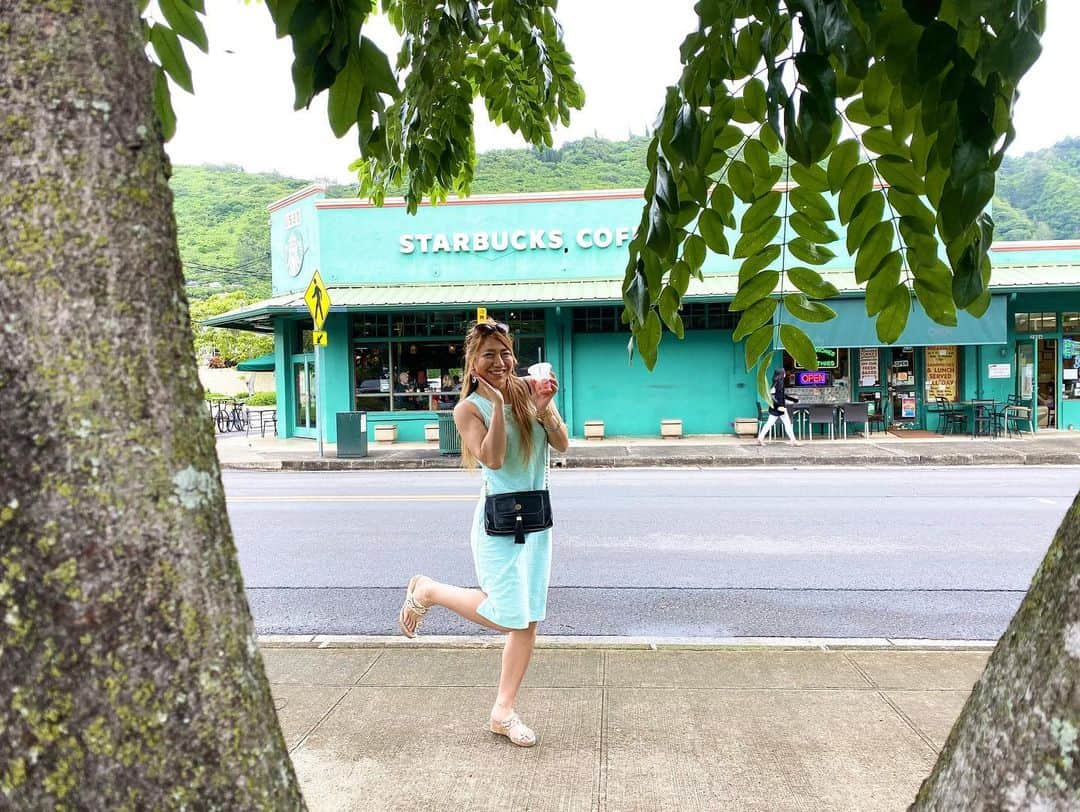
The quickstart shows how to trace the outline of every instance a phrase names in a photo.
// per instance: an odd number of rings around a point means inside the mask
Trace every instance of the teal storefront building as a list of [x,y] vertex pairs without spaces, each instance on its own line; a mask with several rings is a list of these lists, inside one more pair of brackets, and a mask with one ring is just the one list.
[[[364,410],[372,439],[377,425],[395,424],[400,440],[421,440],[437,412],[454,406],[461,377],[462,340],[479,307],[512,326],[522,367],[540,359],[552,363],[562,385],[559,406],[574,436],[583,437],[585,421],[603,420],[607,436],[658,436],[662,419],[681,418],[685,434],[731,434],[735,418],[758,416],[754,381],[731,337],[737,315],[727,309],[736,289],[738,262],[710,255],[703,281],[692,281],[684,306],[685,340],[665,333],[656,370],[649,373],[639,359],[627,360],[628,331],[619,319],[626,245],[640,216],[641,191],[625,190],[474,196],[407,214],[402,202],[390,200],[380,209],[358,199],[332,199],[314,185],[270,205],[272,298],[206,321],[208,325],[273,333],[279,435],[314,438],[320,416],[327,442],[336,442],[336,413]],[[832,247],[841,254],[819,270],[841,290],[835,321],[804,326],[819,348],[820,372],[803,375],[779,352],[773,365],[786,364],[805,401],[868,401],[892,429],[935,428],[935,401],[1019,396],[1034,407],[1041,428],[1080,430],[1080,242],[1000,243],[993,247],[992,306],[981,320],[961,314],[955,328],[933,324],[917,306],[896,345],[880,345],[841,241]],[[316,375],[311,318],[302,296],[317,269],[331,299],[320,375]]]

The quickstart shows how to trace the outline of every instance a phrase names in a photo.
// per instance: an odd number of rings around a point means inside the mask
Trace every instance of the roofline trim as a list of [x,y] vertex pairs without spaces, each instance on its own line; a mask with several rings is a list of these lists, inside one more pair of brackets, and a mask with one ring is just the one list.
[[272,202],[267,207],[267,211],[272,213],[305,198],[318,193],[326,193],[327,187],[320,184],[311,184],[289,195]]

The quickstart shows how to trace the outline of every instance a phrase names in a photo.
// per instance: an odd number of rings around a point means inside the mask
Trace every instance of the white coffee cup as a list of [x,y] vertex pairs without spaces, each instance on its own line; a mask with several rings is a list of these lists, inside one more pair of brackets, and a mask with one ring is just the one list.
[[550,379],[552,371],[552,364],[545,362],[539,362],[532,365],[528,368],[528,372],[531,377],[536,380],[546,380]]

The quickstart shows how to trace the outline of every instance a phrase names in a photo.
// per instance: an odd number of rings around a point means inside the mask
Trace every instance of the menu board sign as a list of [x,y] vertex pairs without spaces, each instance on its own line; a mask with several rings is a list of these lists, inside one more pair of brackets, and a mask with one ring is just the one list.
[[861,348],[859,351],[859,381],[861,386],[871,386],[876,385],[879,379],[879,360],[877,348]]
[[944,398],[951,401],[956,400],[958,379],[957,360],[957,348],[953,346],[931,346],[926,348],[926,379],[928,395],[932,398]]

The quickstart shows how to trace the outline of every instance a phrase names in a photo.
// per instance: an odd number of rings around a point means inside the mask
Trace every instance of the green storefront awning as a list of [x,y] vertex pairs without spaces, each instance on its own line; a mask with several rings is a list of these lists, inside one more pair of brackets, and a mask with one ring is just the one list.
[[240,371],[253,372],[269,372],[274,371],[275,365],[275,355],[272,353],[246,360],[238,363],[236,368]]
[[[978,319],[964,312],[958,312],[956,327],[941,326],[930,319],[917,301],[913,305],[907,326],[894,346],[976,345],[981,344],[1005,344],[1007,340],[1007,296],[993,296],[987,312]],[[802,328],[818,347],[864,347],[887,346],[877,338],[874,319],[866,315],[864,299],[829,300],[828,305],[836,311],[836,318],[828,322],[812,324],[791,318],[792,323]]]

